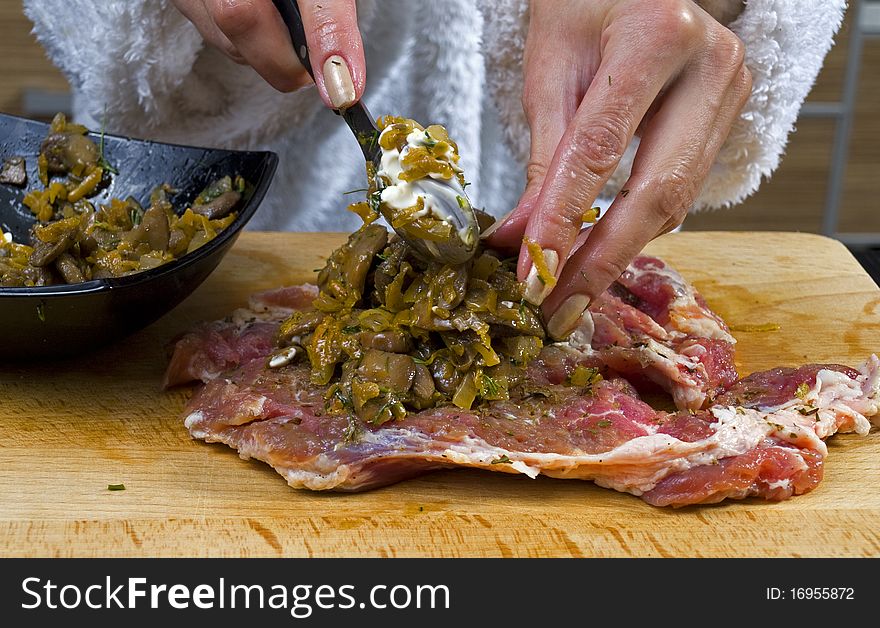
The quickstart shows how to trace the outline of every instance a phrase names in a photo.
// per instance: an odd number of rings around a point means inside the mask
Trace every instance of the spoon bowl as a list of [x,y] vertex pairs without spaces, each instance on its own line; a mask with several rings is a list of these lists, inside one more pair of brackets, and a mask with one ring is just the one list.
[[[461,264],[474,256],[479,238],[479,229],[477,219],[471,204],[463,190],[450,193],[451,188],[438,181],[425,179],[420,182],[425,189],[432,190],[433,203],[454,227],[457,234],[442,242],[428,241],[407,232],[405,227],[393,229],[403,239],[425,260],[436,260],[444,263]],[[344,120],[356,138],[367,162],[376,171],[380,170],[382,153],[378,143],[379,132],[375,119],[369,112],[363,102],[359,101],[347,109],[337,112]],[[274,0],[275,5],[288,29],[294,51],[306,70],[314,79],[314,74],[301,15],[296,0]],[[456,196],[463,198],[465,202],[459,202]]]

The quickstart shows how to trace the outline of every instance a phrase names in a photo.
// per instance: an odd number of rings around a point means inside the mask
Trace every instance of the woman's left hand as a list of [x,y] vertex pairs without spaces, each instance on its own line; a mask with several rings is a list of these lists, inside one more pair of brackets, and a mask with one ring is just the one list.
[[[494,246],[520,249],[519,278],[526,282],[527,299],[543,305],[551,336],[564,339],[576,325],[590,302],[610,286],[650,240],[680,225],[697,196],[719,150],[751,91],[751,77],[744,64],[744,48],[739,39],[690,0],[591,0],[532,0],[524,63],[525,85],[523,103],[530,127],[531,149],[527,187],[516,209],[488,240]],[[636,130],[641,131],[641,141],[628,182],[599,223],[583,233],[584,216],[619,163]],[[551,276],[539,277],[526,245],[528,239],[540,246]]]

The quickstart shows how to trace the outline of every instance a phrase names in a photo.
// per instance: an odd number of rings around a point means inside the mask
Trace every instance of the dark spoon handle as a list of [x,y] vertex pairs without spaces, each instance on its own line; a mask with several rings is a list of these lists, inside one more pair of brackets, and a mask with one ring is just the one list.
[[[381,157],[381,150],[378,144],[378,136],[379,132],[374,119],[361,100],[347,109],[336,112],[345,120],[357,139],[366,160],[372,162],[378,167]],[[314,78],[314,74],[309,55],[309,50],[301,15],[297,2],[293,0],[274,0],[275,5],[289,31],[295,53],[306,70]]]
[[307,41],[301,15],[297,2],[294,0],[274,0],[275,5],[289,31],[293,45],[294,51],[306,70],[314,80],[314,75],[311,63],[309,57],[309,53]]

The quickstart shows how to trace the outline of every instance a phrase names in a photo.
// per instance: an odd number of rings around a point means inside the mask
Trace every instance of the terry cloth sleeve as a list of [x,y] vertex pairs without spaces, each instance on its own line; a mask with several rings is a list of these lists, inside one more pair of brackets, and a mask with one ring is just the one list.
[[[234,63],[212,47],[206,45],[197,29],[167,0],[24,0],[24,12],[34,23],[34,33],[55,64],[63,71],[74,89],[77,116],[84,124],[100,124],[105,113],[109,131],[162,140],[241,148],[262,145],[294,125],[299,125],[315,112],[313,87],[284,95],[267,84],[251,68]],[[360,0],[358,7],[362,25],[373,12],[374,0]]]
[[87,113],[100,119],[104,107],[123,119],[137,113],[141,121],[150,125],[161,121],[172,106],[171,100],[193,71],[193,67],[203,47],[203,41],[195,27],[166,0],[107,0],[100,2],[85,0],[24,0],[24,12],[34,23],[34,33],[56,66],[63,72],[82,101],[90,104]]
[[[752,94],[732,129],[708,175],[694,209],[715,208],[739,203],[759,188],[760,182],[777,168],[801,106],[813,84],[842,21],[846,0],[715,0],[705,0],[698,3],[738,35],[746,46],[745,62],[753,77]],[[528,0],[479,0],[484,16],[484,43],[487,60],[487,85],[498,111],[505,139],[516,156],[525,164],[529,153],[528,125],[521,104],[523,84],[522,59],[528,24]],[[613,198],[628,177],[637,145],[635,141],[601,194],[602,198]]]

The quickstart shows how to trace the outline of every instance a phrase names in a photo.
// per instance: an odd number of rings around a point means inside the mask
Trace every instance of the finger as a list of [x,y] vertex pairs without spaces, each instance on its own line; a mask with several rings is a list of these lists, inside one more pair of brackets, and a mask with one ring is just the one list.
[[357,21],[355,0],[300,0],[299,5],[309,46],[309,54],[319,93],[327,105],[335,109],[344,109],[358,101],[363,95],[366,78],[366,66],[362,41]]
[[[703,180],[707,176],[731,130],[734,123],[751,95],[752,77],[748,69],[743,65],[730,88],[730,96],[725,100],[715,121],[709,139],[704,147],[701,166],[697,171],[702,174]],[[657,236],[668,233],[683,224],[683,217],[671,216]]]
[[217,27],[246,62],[271,85],[282,92],[292,91],[308,83],[308,78],[291,45],[289,33],[271,0],[206,0],[205,6]]
[[[605,49],[604,58],[572,122],[568,127],[555,154],[536,205],[525,232],[525,238],[541,248],[548,270],[558,278],[582,224],[582,218],[618,165],[640,122],[664,86],[677,76],[689,54],[686,47],[646,45],[633,51],[627,36],[624,45],[617,45],[612,37]],[[521,250],[518,274],[526,283],[526,299],[540,304],[553,288],[555,281],[543,281],[524,243]],[[683,19],[672,34],[664,32],[663,37],[673,37],[676,42],[687,40],[693,25]],[[613,81],[606,81],[607,76],[614,77]]]
[[[607,288],[651,239],[680,225],[699,193],[702,184],[739,111],[747,99],[751,84],[748,72],[741,67],[728,72],[713,68],[711,78],[706,72],[695,72],[675,86],[646,130],[629,179],[624,188],[629,193],[619,195],[604,218],[594,227],[588,241],[572,255],[560,278],[558,287],[544,303],[545,312],[551,313],[547,328],[555,338],[565,337],[574,325],[588,303]],[[694,108],[694,102],[701,102],[701,107]]]
[[189,21],[193,23],[206,42],[221,51],[233,60],[239,63],[245,62],[243,58],[236,48],[217,26],[205,5],[205,0],[179,0],[174,4],[178,9]]
[[525,72],[522,102],[530,132],[530,154],[526,172],[527,180],[525,189],[517,205],[511,213],[497,222],[486,236],[490,246],[504,250],[519,250],[529,218],[534,209],[552,159],[567,126],[574,116],[583,94],[578,92],[579,76],[588,72],[586,83],[591,79],[594,68],[571,67],[570,60],[561,60],[553,47],[548,46],[542,41],[536,42],[534,32],[542,33],[539,28],[531,32],[526,44],[524,63]]

